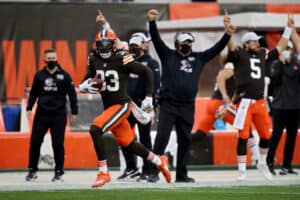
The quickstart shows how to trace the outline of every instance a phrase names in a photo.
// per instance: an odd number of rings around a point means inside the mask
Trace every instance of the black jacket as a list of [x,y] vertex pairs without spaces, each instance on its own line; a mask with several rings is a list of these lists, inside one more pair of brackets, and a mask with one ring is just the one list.
[[39,114],[51,115],[62,114],[66,114],[66,95],[68,94],[71,106],[71,111],[74,115],[78,114],[77,95],[74,87],[73,82],[70,76],[67,72],[63,70],[61,66],[58,66],[58,70],[55,73],[51,74],[47,71],[46,67],[39,71],[35,74],[33,83],[32,85],[28,102],[27,111],[31,109],[38,98],[38,105],[36,113]]
[[160,92],[160,97],[163,99],[171,99],[176,101],[181,102],[193,103],[198,89],[198,85],[200,74],[205,64],[210,60],[220,53],[227,44],[230,38],[229,34],[224,34],[222,38],[213,46],[205,51],[199,52],[192,52],[189,56],[183,57],[175,50],[170,48],[164,43],[160,37],[155,21],[149,22],[151,38],[157,53],[160,58],[162,67],[161,85]]
[[273,95],[272,108],[277,109],[300,109],[300,80],[299,82],[300,76],[300,66],[297,62],[292,62],[288,64],[281,63],[278,59],[271,64],[271,82],[273,89]]

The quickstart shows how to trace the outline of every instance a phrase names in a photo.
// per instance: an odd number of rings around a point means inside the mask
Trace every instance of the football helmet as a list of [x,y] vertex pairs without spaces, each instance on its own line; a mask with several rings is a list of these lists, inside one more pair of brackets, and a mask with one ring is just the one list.
[[103,30],[99,32],[96,36],[96,53],[102,57],[103,59],[107,59],[111,56],[113,52],[116,48],[117,41],[117,37],[115,33],[113,31],[104,29]]

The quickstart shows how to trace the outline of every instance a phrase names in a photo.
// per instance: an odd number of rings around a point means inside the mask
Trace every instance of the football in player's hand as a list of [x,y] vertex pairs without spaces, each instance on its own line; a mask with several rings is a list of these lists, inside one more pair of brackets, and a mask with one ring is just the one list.
[[95,83],[91,86],[94,88],[100,89],[99,90],[99,92],[102,88],[103,82],[101,79],[97,78],[93,78],[89,80],[89,83]]

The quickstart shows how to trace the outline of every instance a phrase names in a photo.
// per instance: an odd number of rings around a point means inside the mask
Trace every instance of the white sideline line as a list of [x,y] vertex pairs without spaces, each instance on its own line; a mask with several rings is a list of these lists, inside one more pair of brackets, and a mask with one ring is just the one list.
[[[300,175],[290,175],[282,176],[278,175],[273,178],[273,181],[266,181],[257,170],[247,170],[248,175],[246,180],[242,182],[236,181],[237,170],[211,170],[209,171],[190,171],[188,175],[196,179],[196,183],[174,183],[168,184],[160,174],[160,181],[157,183],[139,183],[134,180],[126,181],[118,181],[117,178],[121,173],[117,171],[111,171],[112,181],[100,189],[106,190],[123,189],[137,189],[168,190],[186,190],[194,188],[209,187],[219,187],[223,188],[227,187],[246,186],[258,186],[262,185],[266,186],[295,185],[300,185]],[[25,180],[26,172],[14,172],[0,173],[0,191],[16,191],[35,190],[40,191],[63,190],[91,189],[91,185],[96,176],[96,171],[69,171],[67,170],[64,176],[65,181],[62,183],[54,183],[50,181],[53,176],[53,172],[38,172],[38,180],[34,182],[26,182]],[[175,176],[175,171],[171,171],[174,178]],[[275,192],[269,194],[280,194]],[[241,193],[246,193],[246,191]],[[295,193],[299,195],[300,193]]]

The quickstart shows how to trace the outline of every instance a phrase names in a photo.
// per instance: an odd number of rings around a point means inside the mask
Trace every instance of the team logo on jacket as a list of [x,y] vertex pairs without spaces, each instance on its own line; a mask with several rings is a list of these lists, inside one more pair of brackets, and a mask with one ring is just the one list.
[[188,73],[192,73],[193,72],[191,64],[186,60],[181,60],[180,65],[180,71],[183,71]]
[[55,82],[52,78],[49,78],[45,79],[44,87],[44,91],[57,91],[57,86]]

